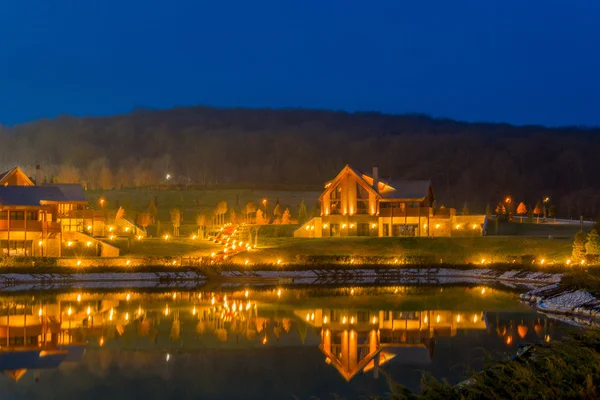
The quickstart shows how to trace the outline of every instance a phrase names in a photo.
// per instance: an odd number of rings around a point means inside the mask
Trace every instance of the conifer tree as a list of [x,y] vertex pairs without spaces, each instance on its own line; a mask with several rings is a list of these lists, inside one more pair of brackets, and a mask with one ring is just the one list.
[[527,214],[527,208],[523,201],[518,205],[517,210],[517,214],[521,216],[521,223],[523,220],[523,216]]
[[148,207],[148,213],[154,222],[158,213],[158,210],[155,202],[154,199],[152,199]]
[[465,203],[462,210],[462,215],[466,215],[465,216],[470,214],[470,211],[468,207],[467,208],[467,203]]
[[170,210],[171,222],[172,222],[173,230],[173,236],[179,236],[179,228],[181,224],[182,217],[181,214],[181,210],[177,208],[175,208]]
[[542,210],[542,206],[541,202],[537,202],[535,207],[533,211],[533,214],[535,214],[537,218],[537,223],[539,223],[540,216],[543,212]]
[[280,204],[277,202],[273,211],[274,216],[279,217],[281,217],[282,213]]
[[281,222],[281,224],[290,224],[291,214],[288,208],[286,208],[282,215]]
[[299,206],[298,217],[298,223],[301,225],[305,223],[307,219],[307,210],[304,200],[303,198]]
[[600,236],[594,228],[593,230],[592,230],[588,233],[587,237],[587,241],[585,244],[585,250],[586,254],[593,255],[599,255],[600,253]]
[[586,250],[585,247],[585,236],[582,231],[578,231],[575,236],[574,239],[572,253],[572,258],[577,262],[578,262],[584,259]]

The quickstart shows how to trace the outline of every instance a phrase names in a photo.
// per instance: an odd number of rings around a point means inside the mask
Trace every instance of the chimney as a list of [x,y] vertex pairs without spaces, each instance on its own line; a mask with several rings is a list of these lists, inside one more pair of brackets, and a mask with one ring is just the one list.
[[35,174],[35,182],[36,186],[38,186],[42,184],[42,172],[41,167],[40,165],[36,165]]
[[378,192],[379,176],[378,169],[378,165],[375,164],[373,167],[372,171],[373,183],[373,187],[376,192]]

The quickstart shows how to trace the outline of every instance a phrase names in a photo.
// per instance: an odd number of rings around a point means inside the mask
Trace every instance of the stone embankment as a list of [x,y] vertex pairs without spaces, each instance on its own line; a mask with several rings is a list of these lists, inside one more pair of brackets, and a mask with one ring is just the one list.
[[588,292],[583,290],[576,290],[562,287],[559,283],[556,283],[539,288],[533,289],[521,295],[521,299],[535,304],[539,310],[551,313],[580,316],[585,317],[600,317],[600,300]]
[[482,284],[491,285],[498,284],[513,288],[535,289],[542,285],[558,284],[563,275],[539,272],[517,271],[501,271],[490,269],[471,269],[467,270],[443,268],[361,269],[315,269],[308,270],[251,270],[243,269],[222,271],[209,278],[200,271],[164,272],[75,273],[71,274],[61,273],[44,274],[24,273],[0,274],[0,291],[8,291],[38,289],[53,289],[74,287],[97,288],[137,288],[160,287],[196,287],[207,280],[243,281],[250,284],[322,285],[365,284],[431,285]]
[[0,274],[0,291],[16,291],[41,289],[46,290],[71,288],[69,287],[103,289],[167,287],[172,286],[183,287],[191,285],[195,286],[206,281],[205,276],[199,272],[191,271],[181,272],[132,272],[112,273],[108,272],[90,273],[75,273],[71,274],[53,273],[40,274],[28,273],[14,273]]

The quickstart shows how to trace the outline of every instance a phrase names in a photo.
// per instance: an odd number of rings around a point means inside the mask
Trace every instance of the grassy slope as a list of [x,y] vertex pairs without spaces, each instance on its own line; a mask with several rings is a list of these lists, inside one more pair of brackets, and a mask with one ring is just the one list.
[[165,228],[170,227],[170,221],[169,210],[173,208],[180,208],[183,213],[183,225],[189,225],[193,230],[195,225],[195,217],[197,213],[204,212],[211,215],[218,202],[225,200],[230,207],[241,208],[249,201],[260,203],[265,197],[268,201],[266,210],[271,214],[276,201],[280,202],[283,207],[289,207],[294,216],[302,199],[304,199],[309,210],[313,208],[320,193],[312,191],[259,190],[245,189],[234,190],[230,189],[224,190],[162,190],[140,189],[123,189],[125,190],[87,191],[86,195],[90,203],[98,209],[98,198],[106,198],[107,206],[115,210],[117,203],[122,206],[128,198],[132,211],[136,210],[143,211],[147,209],[151,200],[157,197],[158,201],[158,217]]
[[141,241],[131,240],[129,247],[127,239],[118,239],[111,243],[115,245],[121,249],[121,254],[134,257],[153,256],[182,256],[195,257],[208,256],[213,252],[223,249],[212,242],[205,240],[192,240],[186,237],[171,239],[167,241],[157,238],[145,239]]
[[462,263],[466,261],[476,262],[483,258],[491,262],[508,262],[512,256],[531,255],[544,258],[549,262],[563,263],[570,256],[572,243],[571,239],[557,239],[514,237],[432,238],[324,238],[314,239],[274,238],[264,237],[259,239],[259,247],[256,252],[238,257],[247,257],[252,262],[267,262],[271,259],[281,258],[286,261],[293,261],[297,255],[364,256],[375,256],[392,257],[428,255],[432,255],[447,262]]

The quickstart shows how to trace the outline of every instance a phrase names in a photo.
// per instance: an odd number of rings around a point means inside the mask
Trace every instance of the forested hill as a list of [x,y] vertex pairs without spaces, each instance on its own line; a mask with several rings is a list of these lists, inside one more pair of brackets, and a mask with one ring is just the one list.
[[318,189],[346,163],[368,171],[374,163],[379,164],[381,176],[394,179],[409,178],[431,178],[440,204],[461,208],[466,201],[472,211],[482,211],[487,203],[494,204],[507,193],[531,206],[543,196],[550,196],[562,214],[594,216],[600,212],[596,207],[600,198],[600,129],[564,128],[551,129],[539,126],[516,127],[505,124],[466,123],[417,115],[390,115],[307,110],[223,109],[204,107],[188,107],[159,111],[138,110],[130,114],[111,117],[91,118],[60,117],[54,120],[41,120],[9,128],[0,128],[0,164],[6,168],[19,164],[31,171],[34,164],[42,164],[46,175],[60,181],[84,181],[90,189],[101,188],[142,186],[160,183],[168,171],[175,181],[209,185],[281,184],[310,185]]

